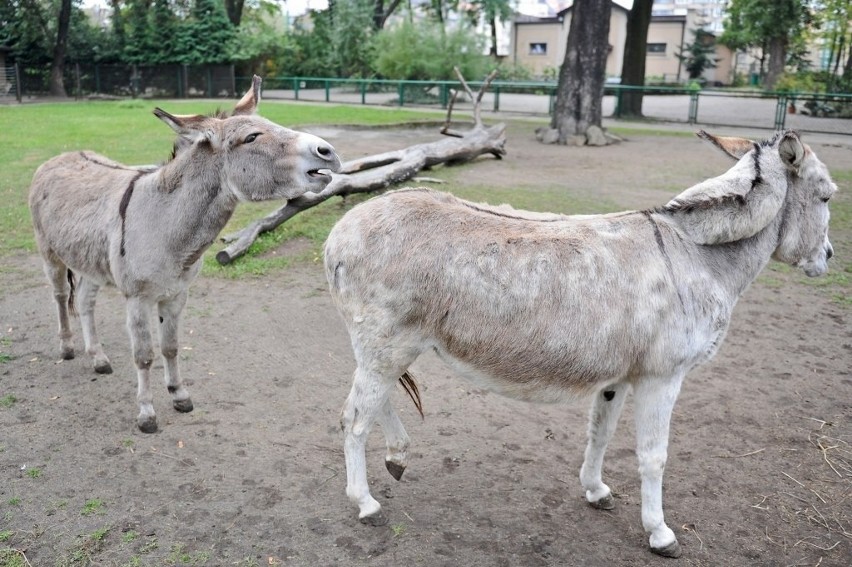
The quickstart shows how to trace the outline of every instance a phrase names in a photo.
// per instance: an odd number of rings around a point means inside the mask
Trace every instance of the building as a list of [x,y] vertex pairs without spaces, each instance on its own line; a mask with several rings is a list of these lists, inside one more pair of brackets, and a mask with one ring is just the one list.
[[[658,13],[655,8],[648,31],[648,50],[646,58],[646,83],[684,84],[688,78],[683,64],[677,56],[694,38],[691,30],[699,28],[707,29],[708,20],[703,14],[707,12],[685,7],[676,11],[668,10]],[[572,9],[571,4],[552,15],[542,17],[519,14],[513,22],[511,47],[512,62],[528,67],[539,77],[556,77],[556,71],[564,59]],[[606,69],[607,79],[620,79],[629,9],[614,1],[609,36],[610,51],[607,60]],[[716,44],[716,68],[706,70],[702,78],[710,85],[727,85],[733,81],[733,53],[727,47]],[[541,0],[542,12],[550,5]]]

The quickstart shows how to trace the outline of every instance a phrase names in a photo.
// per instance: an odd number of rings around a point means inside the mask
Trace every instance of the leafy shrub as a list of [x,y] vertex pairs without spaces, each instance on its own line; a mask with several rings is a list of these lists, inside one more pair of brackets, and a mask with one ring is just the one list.
[[480,80],[487,74],[489,66],[493,65],[492,60],[483,55],[483,38],[464,26],[456,29],[444,30],[439,24],[426,21],[414,22],[404,21],[394,27],[384,29],[375,36],[375,48],[372,69],[383,77],[389,79],[412,80],[449,80],[456,79],[452,68],[457,65],[465,78],[471,80]]

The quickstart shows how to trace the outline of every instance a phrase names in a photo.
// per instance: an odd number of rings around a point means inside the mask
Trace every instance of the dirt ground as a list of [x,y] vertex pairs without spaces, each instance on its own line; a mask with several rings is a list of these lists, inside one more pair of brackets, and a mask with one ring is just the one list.
[[[717,358],[687,377],[674,412],[664,490],[666,518],[685,550],[679,561],[650,555],[640,518],[640,495],[630,400],[605,460],[605,479],[616,492],[617,509],[607,513],[587,506],[578,479],[585,440],[587,400],[568,405],[532,405],[480,391],[455,376],[436,358],[426,356],[415,363],[426,413],[423,421],[400,389],[394,400],[412,440],[409,466],[400,483],[385,473],[383,438],[377,427],[370,439],[368,463],[372,491],[389,517],[388,526],[370,527],[357,522],[357,508],[347,500],[339,416],[354,365],[346,331],[331,302],[320,264],[302,264],[275,275],[241,281],[201,278],[192,289],[183,322],[181,363],[196,409],[187,415],[174,412],[164,386],[154,391],[161,432],[148,436],[135,430],[135,375],[124,324],[123,301],[115,290],[104,290],[99,299],[97,319],[102,340],[116,373],[96,376],[85,356],[60,362],[51,295],[36,257],[17,257],[0,271],[1,350],[12,357],[0,365],[0,546],[9,565],[301,565],[543,566],[680,565],[721,566],[852,566],[852,313],[823,290],[801,283],[801,276],[783,270],[759,279],[740,300],[728,337]],[[609,149],[550,147],[535,143],[531,128],[511,130],[506,160],[485,159],[457,170],[457,181],[509,187],[518,183],[559,184],[588,198],[601,197],[630,209],[660,205],[681,189],[728,169],[729,161],[695,138],[635,136]],[[379,130],[363,133],[318,128],[348,159],[437,137],[433,130]],[[850,145],[813,143],[813,147],[829,167],[849,168]]]

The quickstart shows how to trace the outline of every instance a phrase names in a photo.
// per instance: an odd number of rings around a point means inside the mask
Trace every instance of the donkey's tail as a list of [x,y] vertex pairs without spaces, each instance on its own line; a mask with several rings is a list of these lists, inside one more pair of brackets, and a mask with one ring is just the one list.
[[73,316],[77,315],[75,304],[75,300],[76,278],[74,273],[71,269],[67,269],[67,279],[69,283],[70,287],[70,291],[67,304],[69,313]]
[[424,413],[423,412],[419,389],[413,377],[409,371],[405,371],[399,379],[399,381],[413,402],[421,417],[425,419]]

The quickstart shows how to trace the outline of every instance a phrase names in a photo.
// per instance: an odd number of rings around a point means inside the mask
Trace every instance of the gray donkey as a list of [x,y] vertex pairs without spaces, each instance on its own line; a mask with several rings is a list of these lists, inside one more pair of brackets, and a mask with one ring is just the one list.
[[421,189],[390,192],[353,208],[334,226],[325,246],[325,267],[332,295],[349,331],[357,366],[342,416],[348,497],[359,506],[359,517],[370,524],[386,521],[368,488],[364,447],[372,424],[379,422],[387,441],[386,469],[398,480],[406,467],[409,439],[388,395],[398,379],[421,410],[418,391],[407,369],[421,353],[434,349],[451,367],[480,386],[520,400],[550,402],[585,396],[592,397],[587,449],[579,477],[589,503],[598,508],[613,508],[614,500],[601,475],[603,457],[629,390],[634,392],[643,524],[655,553],[677,557],[682,550],[663,516],[662,488],[671,413],[683,379],[692,368],[710,359],[722,344],[736,301],[771,258],[799,267],[810,277],[824,274],[833,251],[828,238],[829,200],[836,190],[826,167],[795,133],[788,130],[764,142],[701,135],[739,162],[725,174],[696,185],[659,208],[613,214],[567,216],[527,212],[466,202],[444,193]]
[[154,356],[150,319],[155,305],[158,311],[160,348],[164,360],[165,382],[176,410],[189,413],[194,407],[178,371],[178,324],[189,286],[201,269],[202,255],[227,223],[238,202],[293,198],[305,193],[323,190],[341,163],[332,146],[316,136],[287,129],[254,114],[259,103],[261,78],[255,76],[247,94],[238,102],[232,114],[175,116],[157,108],[153,112],[179,135],[172,158],[161,166],[129,167],[92,152],[83,151],[64,153],[41,165],[35,173],[28,197],[38,246],[44,261],[44,270],[53,287],[58,311],[61,358],[70,360],[75,355],[68,315],[76,309],[80,315],[86,351],[93,359],[96,373],[112,373],[112,368],[97,337],[93,314],[97,291],[104,285],[115,285],[126,297],[127,322],[138,379],[138,428],[147,434],[158,430],[148,377]]

